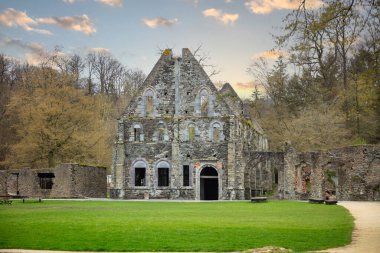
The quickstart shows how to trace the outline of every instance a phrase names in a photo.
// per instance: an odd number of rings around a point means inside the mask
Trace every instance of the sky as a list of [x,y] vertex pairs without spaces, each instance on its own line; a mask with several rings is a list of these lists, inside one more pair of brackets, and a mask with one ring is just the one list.
[[[0,52],[10,57],[27,61],[32,64],[37,64],[38,54],[46,50],[51,51],[57,46],[66,54],[76,53],[84,56],[91,51],[107,51],[131,69],[139,68],[148,74],[158,60],[160,49],[172,48],[174,53],[179,56],[183,47],[193,50],[202,45],[203,52],[209,56],[209,62],[220,70],[219,74],[211,77],[214,82],[230,82],[241,98],[249,98],[254,88],[254,77],[246,71],[252,61],[261,56],[271,61],[277,56],[277,52],[270,51],[274,46],[272,34],[279,34],[283,18],[299,5],[299,0],[0,0]],[[320,0],[309,0],[315,8],[321,4]]]

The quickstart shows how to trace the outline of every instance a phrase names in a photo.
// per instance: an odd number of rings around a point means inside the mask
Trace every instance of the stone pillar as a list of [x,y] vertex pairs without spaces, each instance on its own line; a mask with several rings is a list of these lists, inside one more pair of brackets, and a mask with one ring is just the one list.
[[[172,151],[172,155],[171,170],[172,170],[170,174],[171,175],[170,184],[171,189],[176,189],[180,188],[181,186],[181,166],[179,142],[179,127],[180,121],[179,119],[175,119],[173,123],[173,132]],[[170,198],[174,199],[179,197],[179,191],[177,190],[176,191],[172,191],[171,194]]]
[[236,153],[235,134],[235,120],[233,116],[232,115],[229,121],[230,127],[230,134],[228,144],[227,165],[227,183],[228,181],[227,188],[227,194],[230,199],[231,195],[234,199],[236,195],[234,188],[235,188],[235,157]]
[[124,123],[123,119],[119,119],[118,122],[117,137],[117,141],[115,142],[112,168],[112,175],[113,187],[111,190],[111,197],[114,198],[123,198],[124,196],[124,192],[125,184],[124,186],[125,179],[124,166],[125,158],[124,127]]
[[297,160],[297,154],[296,150],[292,147],[290,143],[285,144],[284,161],[284,179],[283,177],[284,183],[283,181],[284,187],[284,199],[295,199],[295,177],[297,176],[296,172],[295,163]]
[[[235,166],[234,164],[235,170],[235,190],[235,199],[238,199],[243,200],[244,198],[244,175],[245,171],[246,163],[243,156],[244,146],[244,145],[243,141],[236,141],[235,144]],[[241,136],[238,137],[244,138],[245,133],[247,129],[243,127],[243,131],[241,132]],[[236,122],[237,125],[240,122]]]

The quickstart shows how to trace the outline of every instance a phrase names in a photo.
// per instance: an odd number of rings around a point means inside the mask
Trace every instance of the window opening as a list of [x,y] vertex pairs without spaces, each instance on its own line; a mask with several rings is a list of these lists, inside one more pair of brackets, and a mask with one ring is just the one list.
[[207,93],[206,94],[202,94],[201,97],[201,115],[203,116],[207,116],[208,112],[208,102],[209,104]]
[[146,109],[146,115],[149,116],[153,114],[154,108],[154,98],[153,100],[154,94],[152,90],[149,90],[145,92],[146,102],[146,106],[145,111]]
[[189,141],[192,142],[194,141],[195,137],[195,126],[193,125],[189,125]]
[[139,126],[135,126],[134,129],[134,141],[136,142],[140,141],[140,135],[141,131],[140,133],[140,128]]
[[275,171],[275,181],[274,179],[276,186],[278,183],[278,172],[276,168]]
[[158,168],[158,186],[169,186],[169,168]]
[[160,122],[158,125],[158,141],[164,141],[165,129],[166,128],[164,124],[165,123]]
[[135,186],[145,186],[146,169],[147,168],[135,168]]
[[53,183],[53,178],[55,177],[54,173],[38,173],[39,180],[39,184],[41,189],[52,189]]
[[213,129],[213,140],[214,142],[218,142],[219,140],[219,128],[218,126],[214,126]]
[[183,165],[183,186],[189,186],[190,184],[190,170],[189,165]]
[[147,96],[146,101],[147,101],[146,110],[147,114],[152,114],[153,112],[153,96]]
[[214,142],[218,142],[220,139],[220,128],[221,128],[219,123],[214,123],[212,126],[212,141]]

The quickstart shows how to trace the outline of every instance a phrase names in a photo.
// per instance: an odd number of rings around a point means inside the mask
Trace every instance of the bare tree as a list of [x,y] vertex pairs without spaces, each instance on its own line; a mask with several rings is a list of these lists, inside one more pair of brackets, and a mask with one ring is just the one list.
[[89,68],[90,73],[94,75],[99,83],[100,87],[100,93],[104,93],[110,95],[117,95],[120,93],[123,83],[125,79],[125,69],[121,63],[110,54],[107,52],[97,52],[95,53],[90,53],[87,57]]
[[205,52],[201,43],[199,46],[192,50],[194,56],[202,67],[204,68],[210,78],[213,76],[218,75],[221,71],[219,67],[218,69],[218,66],[212,63],[211,62],[210,52]]

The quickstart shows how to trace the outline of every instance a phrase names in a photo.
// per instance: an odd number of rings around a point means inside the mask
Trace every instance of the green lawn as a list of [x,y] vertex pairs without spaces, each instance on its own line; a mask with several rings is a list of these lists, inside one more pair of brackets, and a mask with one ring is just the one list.
[[15,202],[11,205],[0,205],[0,248],[44,249],[90,251],[234,251],[270,245],[290,248],[297,251],[316,250],[340,246],[350,243],[353,224],[352,218],[348,211],[340,206],[332,206],[286,201],[271,201],[267,203],[231,202],[138,202],[106,201],[45,201],[41,203],[25,202]]

